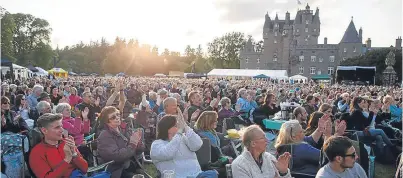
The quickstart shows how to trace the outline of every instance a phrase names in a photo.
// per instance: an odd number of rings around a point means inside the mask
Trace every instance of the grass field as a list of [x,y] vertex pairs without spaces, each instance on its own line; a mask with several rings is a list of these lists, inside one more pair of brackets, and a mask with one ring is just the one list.
[[[393,178],[396,171],[396,168],[393,166],[395,165],[384,165],[377,163],[375,163],[375,178]],[[145,165],[146,172],[152,176],[153,178],[157,177],[157,171],[154,165],[150,164],[149,165]]]

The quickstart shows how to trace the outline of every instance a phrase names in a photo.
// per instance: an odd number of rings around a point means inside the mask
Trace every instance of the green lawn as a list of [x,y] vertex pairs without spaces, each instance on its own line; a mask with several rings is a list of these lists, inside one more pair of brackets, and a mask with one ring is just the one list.
[[[375,178],[393,178],[394,175],[396,171],[396,167],[395,169],[394,165],[383,165],[376,162],[375,165]],[[152,164],[146,164],[145,167],[147,173],[154,178],[157,177],[157,171],[154,165]]]

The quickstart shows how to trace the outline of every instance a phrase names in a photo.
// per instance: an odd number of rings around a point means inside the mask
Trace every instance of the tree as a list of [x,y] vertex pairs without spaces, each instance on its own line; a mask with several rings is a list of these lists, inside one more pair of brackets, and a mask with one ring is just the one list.
[[382,73],[386,68],[385,60],[387,55],[390,51],[391,50],[394,50],[396,62],[394,66],[393,67],[397,74],[398,80],[400,83],[402,80],[402,50],[395,50],[393,49],[395,48],[384,48],[382,49],[375,49],[369,51],[364,55],[359,56],[352,58],[350,58],[344,61],[341,61],[340,65],[347,66],[375,66],[376,68],[376,76],[375,74],[377,84],[382,84]]
[[208,43],[208,52],[210,56],[210,60],[212,60],[213,66],[216,68],[239,68],[240,63],[239,60],[239,54],[244,45],[246,41],[244,37],[244,34],[240,32],[230,32],[232,33],[227,33],[221,37],[215,38],[212,42]]
[[5,8],[0,7],[1,29],[1,58],[4,59],[2,58],[8,59],[13,62],[16,62],[16,58],[12,57],[14,56],[13,50],[13,46],[12,41],[13,43],[13,38],[16,27],[14,20],[11,14],[4,9]]

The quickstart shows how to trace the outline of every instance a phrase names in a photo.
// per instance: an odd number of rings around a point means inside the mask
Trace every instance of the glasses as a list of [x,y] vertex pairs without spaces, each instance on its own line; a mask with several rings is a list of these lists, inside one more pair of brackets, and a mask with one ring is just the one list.
[[120,115],[118,114],[116,114],[112,116],[108,119],[111,120],[115,120],[120,119]]
[[348,154],[344,155],[344,157],[348,157],[355,158],[356,156],[356,152],[351,153],[353,154]]
[[4,102],[1,103],[3,104],[10,104],[10,102],[6,101]]

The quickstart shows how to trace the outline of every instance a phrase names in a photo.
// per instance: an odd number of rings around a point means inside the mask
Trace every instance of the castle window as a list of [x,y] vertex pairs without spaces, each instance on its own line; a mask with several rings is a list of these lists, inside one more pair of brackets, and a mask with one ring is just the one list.
[[296,29],[296,32],[299,33],[299,29]]
[[245,60],[245,63],[248,63],[249,59],[248,56]]
[[312,51],[312,53],[315,53],[315,51]]
[[321,75],[321,70],[318,70],[317,73],[317,75]]
[[344,48],[344,53],[348,52],[347,51],[347,48]]
[[316,67],[310,67],[310,74],[315,74],[316,72]]
[[306,24],[309,24],[309,20],[306,20]]
[[277,42],[277,40],[274,40],[275,45]]
[[329,56],[329,60],[330,62],[334,62],[335,60],[335,56]]
[[305,32],[308,32],[309,31],[308,28],[305,28]]
[[277,36],[277,31],[275,31],[274,34],[274,36]]
[[278,29],[279,25],[278,22],[277,24],[276,22],[275,27],[277,27]]
[[303,74],[304,72],[304,67],[299,67],[299,74]]
[[321,57],[319,57],[319,62],[323,62],[323,58]]
[[304,56],[299,56],[299,61],[302,62],[304,61]]
[[301,51],[300,54],[303,55],[303,51]]
[[354,47],[353,50],[353,52],[356,52],[356,47]]
[[311,56],[311,62],[315,62],[316,60],[316,56]]
[[313,31],[316,32],[316,28],[314,28]]
[[260,63],[260,59],[258,57],[257,62],[258,63]]
[[268,34],[266,31],[265,35],[267,36]]
[[334,71],[334,67],[328,67],[328,75],[332,75]]
[[273,61],[277,61],[277,57],[275,57],[274,56]]

